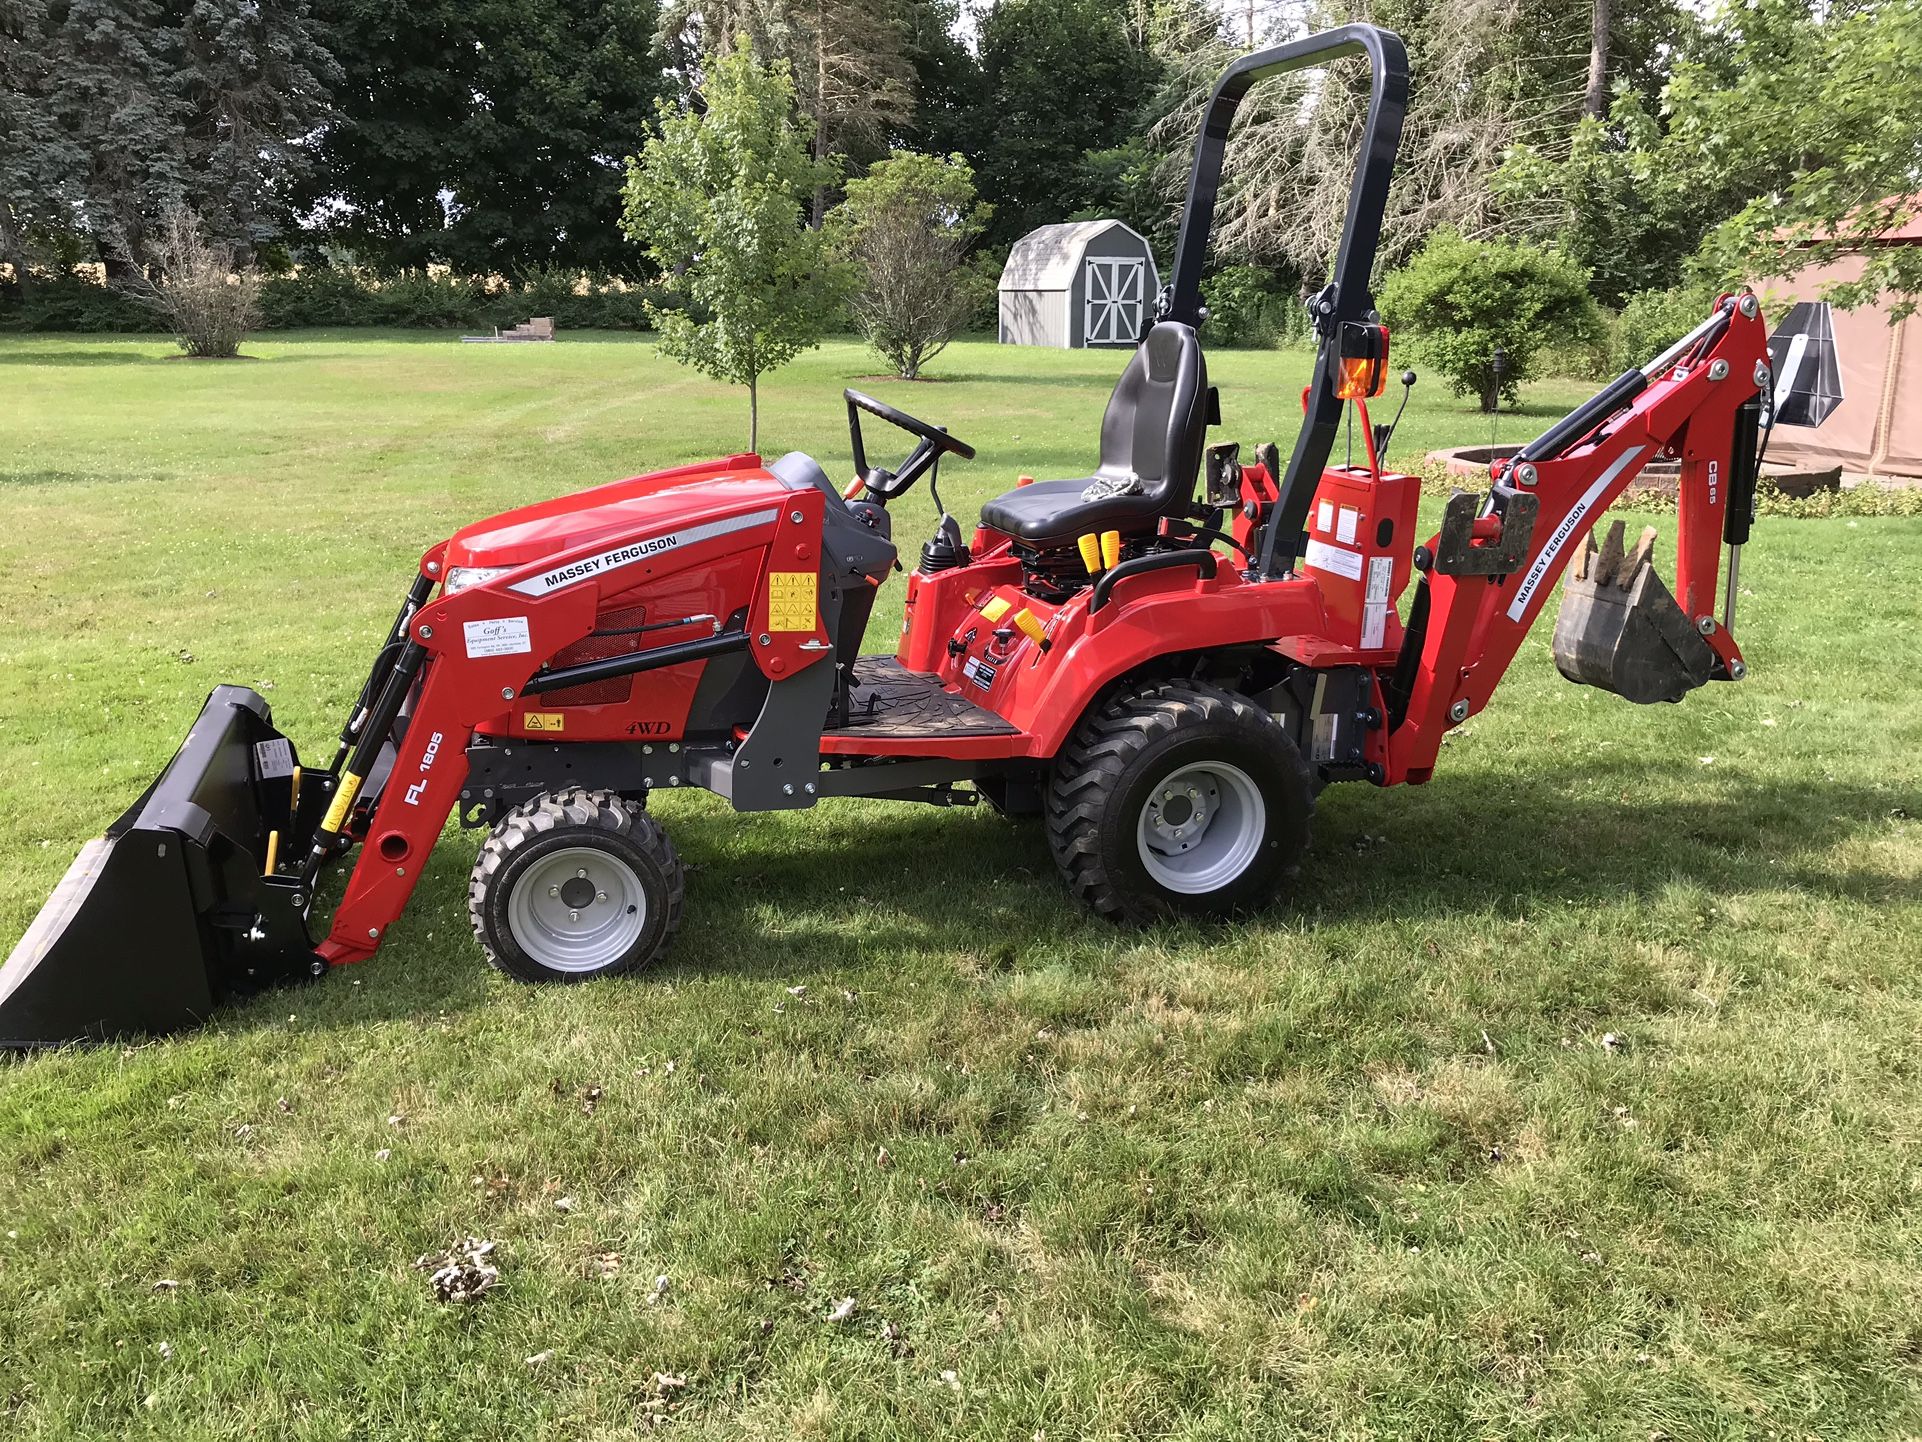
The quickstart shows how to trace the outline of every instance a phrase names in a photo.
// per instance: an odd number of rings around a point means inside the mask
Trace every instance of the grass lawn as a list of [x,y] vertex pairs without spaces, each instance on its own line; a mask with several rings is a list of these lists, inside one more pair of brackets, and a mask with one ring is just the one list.
[[[693,868],[685,931],[654,975],[561,990],[519,987],[484,967],[464,916],[475,835],[451,834],[377,960],[159,1043],[0,1061],[0,1435],[10,1438],[615,1439],[667,1424],[686,1438],[1886,1438],[1922,1431],[1922,826],[1922,709],[1914,695],[1922,519],[1763,521],[1742,567],[1749,680],[1647,711],[1559,680],[1540,627],[1489,710],[1452,736],[1429,788],[1329,790],[1300,889],[1249,924],[1122,933],[1073,910],[1038,829],[980,814],[840,801],[803,815],[738,817],[706,796],[664,796],[656,808]],[[746,400],[677,368],[640,341],[577,337],[552,347],[462,347],[447,336],[262,338],[250,363],[179,362],[163,340],[0,338],[0,946],[11,946],[76,851],[148,783],[217,681],[266,687],[281,727],[324,756],[419,551],[465,520],[568,488],[744,446]],[[948,506],[964,516],[1019,473],[1080,473],[1119,357],[967,344],[936,361],[937,383],[868,386],[978,445],[980,460],[943,469]],[[847,464],[840,391],[876,366],[845,342],[810,354],[763,390],[764,444]],[[1288,440],[1306,364],[1298,354],[1217,353],[1229,437]],[[440,1306],[414,1259],[466,1234],[498,1240],[503,1286],[474,1307]],[[1487,422],[1426,384],[1395,451],[1487,438]],[[1585,393],[1548,382],[1501,429],[1518,440]],[[896,530],[911,555],[933,514],[925,492],[901,502]]]

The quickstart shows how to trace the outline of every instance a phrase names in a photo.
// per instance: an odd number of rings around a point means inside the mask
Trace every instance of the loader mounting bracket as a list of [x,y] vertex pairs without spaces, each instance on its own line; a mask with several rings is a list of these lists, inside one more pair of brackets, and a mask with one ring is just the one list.
[[1499,538],[1475,545],[1474,526],[1482,514],[1483,498],[1457,489],[1447,501],[1435,549],[1434,569],[1444,575],[1499,576],[1514,573],[1527,555],[1539,507],[1537,495],[1496,483],[1487,497],[1491,513],[1501,518]]

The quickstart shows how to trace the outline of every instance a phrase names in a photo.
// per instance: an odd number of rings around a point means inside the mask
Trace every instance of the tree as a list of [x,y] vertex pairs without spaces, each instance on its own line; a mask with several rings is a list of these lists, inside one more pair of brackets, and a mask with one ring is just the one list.
[[652,125],[656,100],[663,94],[662,65],[654,47],[655,0],[313,0],[343,71],[338,118],[319,137],[319,166],[299,197],[315,216],[314,234],[380,269],[412,269],[443,262],[466,274],[514,274],[546,266],[624,275],[637,269],[619,226],[624,156]]
[[[904,126],[913,112],[915,70],[907,57],[903,18],[895,4],[861,0],[673,0],[661,16],[663,46],[675,57],[691,93],[700,89],[700,56],[721,37],[746,35],[760,63],[786,60],[792,69],[800,112],[813,123],[813,158],[822,162],[836,156],[865,159],[885,153],[889,135]],[[829,201],[829,185],[823,182],[812,198],[811,223],[820,226]]]
[[965,253],[988,219],[988,208],[977,202],[971,169],[962,156],[939,157],[898,150],[874,165],[864,178],[848,182],[844,200],[830,213],[829,228],[839,253],[851,263],[858,277],[851,299],[853,312],[869,342],[902,379],[916,380],[923,364],[941,351],[973,310],[974,298],[962,278]]
[[929,154],[963,154],[975,162],[980,154],[974,122],[983,98],[983,77],[977,56],[957,32],[960,13],[959,0],[901,0],[903,52],[913,71],[914,103],[912,115],[899,130],[910,148]]
[[[1530,376],[1542,347],[1596,337],[1599,317],[1582,269],[1556,253],[1515,241],[1475,242],[1450,227],[1434,232],[1411,262],[1390,277],[1381,294],[1382,311],[1399,334],[1410,336],[1412,353],[1440,369],[1457,395],[1479,396],[1483,411],[1496,411],[1500,401],[1519,402],[1519,383]],[[1501,377],[1496,377],[1493,356],[1498,347],[1506,359]]]
[[1725,58],[1708,56],[1680,67],[1667,95],[1674,112],[1668,151],[1691,157],[1697,174],[1729,156],[1743,157],[1755,181],[1752,199],[1719,228],[1704,260],[1723,282],[1782,276],[1850,254],[1864,257],[1861,278],[1829,289],[1829,299],[1848,307],[1892,291],[1898,318],[1922,303],[1922,257],[1913,246],[1877,246],[1878,237],[1922,215],[1922,113],[1914,103],[1915,77],[1922,72],[1922,0],[1754,0],[1719,11],[1713,29],[1727,40]]
[[979,144],[978,174],[983,197],[996,208],[990,234],[994,244],[1006,244],[1040,224],[1058,221],[1082,208],[1087,200],[1085,156],[1122,145],[1135,131],[1154,93],[1159,63],[1129,37],[1117,0],[1004,0],[981,17],[979,43],[985,93],[974,122]]
[[787,63],[757,64],[745,34],[730,51],[707,62],[702,114],[676,113],[663,102],[658,133],[628,165],[623,225],[660,269],[675,272],[684,307],[670,310],[649,303],[663,352],[717,379],[749,387],[751,449],[758,447],[758,379],[820,342],[842,292],[841,278],[828,253],[824,235],[803,225],[803,205],[820,185],[833,182],[833,168],[810,158],[811,124],[793,114],[796,90]]

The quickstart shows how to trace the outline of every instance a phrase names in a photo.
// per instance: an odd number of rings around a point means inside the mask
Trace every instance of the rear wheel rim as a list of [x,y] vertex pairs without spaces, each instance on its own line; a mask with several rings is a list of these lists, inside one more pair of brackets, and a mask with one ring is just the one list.
[[583,846],[559,848],[538,858],[525,869],[508,899],[507,922],[512,937],[528,958],[553,971],[578,974],[599,970],[624,958],[640,938],[647,922],[648,902],[639,876],[630,864],[605,849]]
[[1212,760],[1187,765],[1155,783],[1142,805],[1137,824],[1137,851],[1150,879],[1168,891],[1185,895],[1205,895],[1219,891],[1243,876],[1258,855],[1266,828],[1266,807],[1260,789],[1245,771],[1227,762]]

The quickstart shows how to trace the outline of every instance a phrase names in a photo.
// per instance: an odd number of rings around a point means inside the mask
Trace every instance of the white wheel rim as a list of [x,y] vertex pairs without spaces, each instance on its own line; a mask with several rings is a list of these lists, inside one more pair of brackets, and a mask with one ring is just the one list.
[[595,971],[624,957],[642,934],[647,918],[647,899],[635,869],[613,854],[595,847],[568,847],[543,855],[523,872],[508,900],[508,927],[516,943],[529,958],[556,972],[577,973]]
[[1142,807],[1137,824],[1138,852],[1150,878],[1166,890],[1185,895],[1203,895],[1220,890],[1237,880],[1257,857],[1265,831],[1265,802],[1255,783],[1242,769],[1221,761],[1205,761],[1186,766],[1156,783]]

